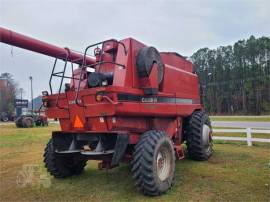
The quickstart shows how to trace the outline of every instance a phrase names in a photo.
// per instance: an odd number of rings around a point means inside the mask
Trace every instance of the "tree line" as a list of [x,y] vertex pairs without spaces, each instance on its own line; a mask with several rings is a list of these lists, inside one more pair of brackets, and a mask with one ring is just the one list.
[[7,112],[5,113],[12,114],[14,111],[14,98],[15,100],[17,93],[18,95],[18,84],[14,81],[13,76],[12,74],[8,73],[2,73],[0,76],[0,113],[3,112]]
[[270,37],[264,37],[256,38],[252,36],[246,40],[240,40],[233,45],[221,46],[215,49],[203,48],[194,53],[191,57],[194,67],[194,71],[199,75],[201,98],[207,111],[212,114],[255,114],[257,115],[270,113]]

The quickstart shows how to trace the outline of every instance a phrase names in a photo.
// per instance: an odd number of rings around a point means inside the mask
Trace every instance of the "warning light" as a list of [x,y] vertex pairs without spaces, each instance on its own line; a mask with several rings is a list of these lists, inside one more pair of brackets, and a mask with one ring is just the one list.
[[103,100],[103,96],[99,94],[97,95],[96,96],[96,101],[100,102],[101,101]]

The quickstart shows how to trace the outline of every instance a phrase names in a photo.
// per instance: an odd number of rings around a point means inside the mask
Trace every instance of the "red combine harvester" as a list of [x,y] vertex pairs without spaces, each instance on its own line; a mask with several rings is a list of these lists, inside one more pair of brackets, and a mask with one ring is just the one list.
[[[59,119],[61,130],[52,132],[52,137],[45,149],[44,158],[45,166],[52,175],[60,178],[79,174],[83,171],[87,160],[101,160],[99,168],[112,168],[119,165],[120,161],[131,161],[132,167],[132,174],[136,185],[145,195],[158,195],[167,191],[173,184],[175,169],[175,160],[184,158],[182,144],[186,142],[189,157],[196,160],[207,160],[212,153],[211,123],[200,102],[198,79],[197,75],[192,72],[192,64],[179,54],[172,52],[159,52],[153,47],[149,47],[135,39],[129,38],[118,41],[113,39],[94,44],[87,47],[82,55],[67,48],[62,48],[1,28],[0,30],[1,42],[50,56],[56,58],[49,82],[50,92],[44,91],[42,99],[47,117]],[[59,92],[53,93],[51,80],[56,77],[60,78],[60,86],[56,86]],[[54,70],[59,59],[64,61],[63,69],[59,71]],[[72,75],[67,76],[67,66],[72,68]],[[89,57],[88,52],[93,49],[94,57]],[[78,64],[78,68],[73,69],[73,64]],[[64,79],[70,79],[69,83],[64,83]]]

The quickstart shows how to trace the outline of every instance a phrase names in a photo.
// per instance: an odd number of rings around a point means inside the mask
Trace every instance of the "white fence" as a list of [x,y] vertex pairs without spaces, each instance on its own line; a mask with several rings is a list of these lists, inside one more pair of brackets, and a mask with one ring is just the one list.
[[252,133],[269,134],[270,134],[270,130],[261,129],[257,129],[248,128],[244,129],[213,129],[213,132],[228,133],[246,133],[246,137],[235,137],[217,136],[213,136],[213,139],[216,140],[223,140],[240,141],[246,141],[248,146],[252,146],[252,142],[265,142],[270,143],[270,139],[258,138],[252,138]]

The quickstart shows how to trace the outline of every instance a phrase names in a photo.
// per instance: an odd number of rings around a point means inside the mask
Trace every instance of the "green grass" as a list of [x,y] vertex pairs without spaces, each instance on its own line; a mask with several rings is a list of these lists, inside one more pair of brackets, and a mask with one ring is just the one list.
[[52,130],[59,130],[58,126],[57,125],[53,125],[49,127],[43,127],[45,128],[38,127],[26,129],[22,128],[16,128],[14,123],[14,125],[12,124],[8,125],[0,126],[0,148],[5,147],[16,147],[21,146],[38,143],[42,142],[46,142],[48,139],[48,134],[50,134]]
[[270,122],[270,115],[268,116],[210,116],[211,121],[249,121],[266,122]]
[[187,159],[176,162],[176,171],[175,184],[171,190],[162,196],[156,197],[148,197],[143,195],[137,191],[132,180],[129,165],[123,163],[120,167],[110,170],[97,170],[98,161],[92,161],[88,162],[85,172],[81,175],[65,179],[55,179],[52,177],[47,178],[51,181],[51,186],[47,188],[41,187],[37,181],[25,187],[19,187],[16,183],[17,176],[24,165],[34,164],[40,168],[38,175],[48,175],[43,166],[43,149],[49,138],[52,130],[58,130],[58,126],[50,126],[46,128],[17,129],[12,125],[7,125],[5,126],[0,126],[0,158],[1,162],[0,201],[110,201],[218,201],[269,201],[270,193],[269,187],[270,183],[269,177],[270,171],[269,163],[270,159],[270,148],[261,146],[249,147],[243,145],[229,144],[216,144],[213,156],[207,162],[198,162]]
[[[224,144],[228,145],[241,146],[247,146],[247,142],[245,141],[235,141],[219,140],[214,140],[214,144]],[[270,149],[270,145],[269,143],[257,142],[252,142],[252,147],[258,147],[263,148]]]

